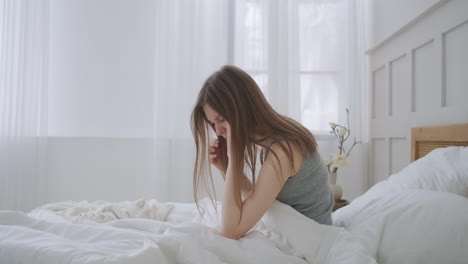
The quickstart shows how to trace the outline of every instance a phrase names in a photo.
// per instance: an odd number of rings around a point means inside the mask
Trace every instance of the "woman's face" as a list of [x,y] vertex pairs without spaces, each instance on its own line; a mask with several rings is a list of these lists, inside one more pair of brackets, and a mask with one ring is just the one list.
[[226,120],[213,109],[210,105],[206,104],[203,107],[204,112],[209,122],[215,129],[217,135],[222,137],[227,138],[227,131],[228,125]]

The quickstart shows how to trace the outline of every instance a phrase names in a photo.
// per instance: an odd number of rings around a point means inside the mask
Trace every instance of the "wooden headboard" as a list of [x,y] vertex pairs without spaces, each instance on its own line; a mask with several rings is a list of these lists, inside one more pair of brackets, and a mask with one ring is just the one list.
[[446,147],[451,146],[468,146],[468,123],[466,124],[460,124],[440,126],[420,127],[412,128],[411,135],[412,140],[411,151],[411,161],[414,161],[424,156],[434,149]]

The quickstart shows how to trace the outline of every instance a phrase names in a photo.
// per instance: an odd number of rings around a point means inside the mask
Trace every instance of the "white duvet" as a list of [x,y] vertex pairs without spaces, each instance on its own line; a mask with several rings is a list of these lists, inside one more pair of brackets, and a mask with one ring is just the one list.
[[344,227],[357,239],[364,245],[369,255],[373,256],[379,264],[411,264],[415,263],[434,264],[446,263],[455,264],[468,264],[468,147],[450,147],[435,150],[392,176],[374,186],[364,194],[357,198],[349,205],[339,210],[333,214],[334,225]]
[[[80,211],[89,216],[85,222],[73,223],[76,219],[50,210],[64,207],[49,205],[28,214],[16,211],[0,211],[0,263],[184,263],[361,263],[376,263],[373,259],[365,254],[361,245],[343,228],[320,225],[297,212],[289,206],[275,202],[269,211],[255,227],[244,237],[238,240],[233,240],[220,236],[216,230],[219,223],[207,214],[199,216],[194,204],[168,204],[172,209],[163,221],[147,218],[128,218],[105,221],[100,223],[92,219],[93,215],[81,207]],[[76,212],[66,206],[65,210]],[[124,210],[120,202],[119,211]],[[139,211],[126,210],[130,212],[139,213]]]

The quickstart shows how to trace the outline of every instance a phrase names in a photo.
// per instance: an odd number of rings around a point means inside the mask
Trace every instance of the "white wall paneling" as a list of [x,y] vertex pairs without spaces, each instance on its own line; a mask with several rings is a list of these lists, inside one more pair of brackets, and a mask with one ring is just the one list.
[[[369,132],[370,143],[369,152],[370,161],[368,166],[369,178],[367,182],[372,185],[399,171],[410,163],[410,132],[412,127],[464,123],[468,122],[468,56],[468,6],[468,0],[441,0],[429,2],[425,5],[421,2],[413,11],[414,18],[406,17],[407,24],[401,23],[400,28],[394,28],[393,33],[387,32],[388,37],[377,36],[377,44],[368,50],[370,85],[370,103],[371,108]],[[391,4],[393,8],[404,9],[407,1],[398,1]],[[378,9],[383,9],[382,3],[374,2]],[[376,22],[374,26],[377,26],[385,22]],[[380,19],[374,13],[374,19]]]
[[389,140],[389,174],[392,174],[398,172],[408,164],[408,160],[407,159],[410,154],[410,142],[407,138],[403,137],[399,138],[395,137],[390,137]]
[[370,179],[370,184],[374,184],[381,180],[385,180],[388,175],[388,149],[386,145],[386,140],[383,138],[372,138],[371,142],[371,153],[370,158],[371,156],[372,171],[371,175],[373,175],[373,179]]
[[449,0],[410,0],[383,0],[379,1],[373,0],[363,0],[367,3],[370,13],[368,29],[371,34],[368,38],[368,44],[372,45],[377,48],[385,44],[385,42],[391,40],[399,35],[404,30],[419,22],[426,14],[431,12],[442,4]]
[[408,56],[404,54],[389,62],[389,115],[393,117],[400,118],[404,117],[404,113],[409,111],[410,107],[410,88],[407,84],[410,76],[410,71],[408,65]]
[[462,106],[467,103],[468,97],[468,48],[468,20],[450,29],[442,34],[442,107]]
[[373,92],[372,101],[373,99],[372,106],[372,115],[374,119],[383,117],[385,113],[385,108],[386,104],[385,100],[386,96],[385,95],[387,88],[386,75],[387,77],[386,70],[386,66],[382,66],[374,70],[372,74]]
[[412,50],[412,78],[411,76],[412,84],[412,112],[421,111],[427,111],[434,108],[440,101],[436,95],[437,93],[437,88],[440,87],[437,82],[437,73],[435,68],[437,55],[433,38],[417,47]]

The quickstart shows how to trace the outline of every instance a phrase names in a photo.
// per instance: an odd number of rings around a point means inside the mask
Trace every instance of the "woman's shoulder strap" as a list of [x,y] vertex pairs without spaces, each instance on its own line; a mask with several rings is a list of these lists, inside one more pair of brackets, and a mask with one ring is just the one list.
[[267,149],[266,147],[266,151],[264,154],[264,149],[261,150],[260,157],[260,161],[262,165],[264,161],[264,159],[268,154],[269,148],[270,150],[271,145],[277,141],[279,140],[267,139],[267,145],[266,143]]

